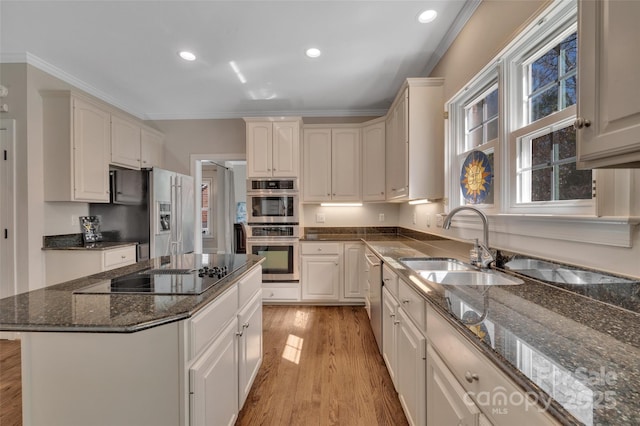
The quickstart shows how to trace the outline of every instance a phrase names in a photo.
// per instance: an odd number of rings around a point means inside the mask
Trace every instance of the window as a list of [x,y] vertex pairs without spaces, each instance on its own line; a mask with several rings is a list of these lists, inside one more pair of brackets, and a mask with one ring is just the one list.
[[206,236],[210,236],[213,234],[213,230],[211,229],[212,219],[211,199],[212,199],[212,178],[202,178],[201,191],[201,214],[202,230],[202,234]]
[[[577,5],[575,1],[553,3],[541,17],[528,28],[448,103],[449,127],[447,144],[449,205],[477,204],[487,213],[512,213],[595,214],[595,204],[592,196],[595,183],[593,171],[576,169],[576,135],[572,125],[576,115],[577,90]],[[486,197],[474,199],[465,192],[465,166],[473,151],[481,151],[485,156],[493,177],[488,184]]]

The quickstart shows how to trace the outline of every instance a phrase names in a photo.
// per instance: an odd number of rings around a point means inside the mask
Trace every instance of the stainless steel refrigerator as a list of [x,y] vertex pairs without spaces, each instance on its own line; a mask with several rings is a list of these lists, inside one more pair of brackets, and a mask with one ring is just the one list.
[[154,168],[150,171],[149,200],[151,215],[151,234],[150,243],[151,257],[194,252],[195,207],[194,180],[191,176],[184,175],[166,170]]
[[148,170],[127,170],[114,168],[111,172],[111,202],[107,204],[89,204],[89,214],[100,216],[101,231],[108,241],[125,241],[138,243],[137,261],[159,256],[186,253],[194,251],[195,213],[195,203],[194,182],[193,177],[158,168]]

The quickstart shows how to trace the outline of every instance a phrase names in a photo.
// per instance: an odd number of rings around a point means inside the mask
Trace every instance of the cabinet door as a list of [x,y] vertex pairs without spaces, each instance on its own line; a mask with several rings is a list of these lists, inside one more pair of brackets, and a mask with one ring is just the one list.
[[331,201],[331,129],[325,128],[321,129],[304,129],[303,136],[303,200],[311,202]]
[[408,118],[407,110],[408,106],[408,92],[406,89],[402,96],[398,102],[390,112],[390,128],[388,134],[390,138],[387,142],[386,147],[386,185],[387,199],[392,199],[401,197],[407,195],[408,191]]
[[141,167],[146,168],[159,167],[163,167],[164,161],[164,152],[163,139],[162,135],[143,128],[141,131]]
[[135,123],[117,116],[111,115],[111,163],[117,165],[129,168],[139,169],[141,162],[140,158],[141,150],[141,127]]
[[238,412],[238,359],[236,353],[236,336],[237,320],[234,319],[224,330],[221,334],[194,364],[189,368],[190,412],[190,423],[195,426],[216,425],[234,425]]
[[332,200],[340,202],[347,201],[362,201],[361,178],[361,152],[360,129],[342,128],[340,129],[332,129],[332,151],[331,174]]
[[339,255],[322,255],[318,256],[302,256],[302,296],[303,300],[311,300],[334,301],[339,299],[340,275],[340,259]]
[[579,36],[578,117],[590,121],[590,126],[579,128],[577,132],[577,161],[587,168],[620,165],[635,162],[636,168],[640,162],[640,93],[638,89],[640,81],[640,60],[637,55],[629,54],[638,49],[634,46],[640,38],[640,2],[603,0],[601,1],[582,1],[578,2],[579,14],[578,32]]
[[81,99],[73,98],[73,145],[74,149],[73,153],[74,171],[73,179],[74,185],[74,200],[93,202],[98,201],[109,202],[109,181],[108,166],[110,158],[110,114],[94,105]]
[[383,287],[382,308],[382,337],[383,341],[382,348],[382,355],[396,390],[398,390],[397,373],[397,326],[400,322],[397,318],[397,312],[398,304],[395,299],[386,288]]
[[364,256],[364,245],[360,243],[344,243],[344,273],[343,298],[364,298],[366,293],[364,291],[364,278],[362,273]]
[[400,401],[408,420],[411,425],[426,425],[426,419],[425,405],[426,397],[426,339],[412,323],[402,309],[398,309],[398,317],[399,321],[397,339],[398,355],[397,370],[398,392]]
[[242,408],[257,374],[262,361],[263,348],[262,341],[262,302],[261,293],[257,293],[254,297],[238,315],[238,327],[239,339],[238,343],[239,357],[239,409]]
[[299,122],[273,122],[273,136],[272,169],[274,177],[298,177],[299,171]]
[[427,424],[432,425],[458,425],[462,426],[467,425],[471,426],[476,425],[480,411],[470,398],[466,397],[466,392],[448,369],[444,363],[430,345],[427,346]]
[[271,122],[247,122],[246,126],[247,136],[247,177],[272,177],[272,165],[273,127]]
[[362,134],[362,171],[363,201],[385,201],[385,122],[380,122],[364,128]]

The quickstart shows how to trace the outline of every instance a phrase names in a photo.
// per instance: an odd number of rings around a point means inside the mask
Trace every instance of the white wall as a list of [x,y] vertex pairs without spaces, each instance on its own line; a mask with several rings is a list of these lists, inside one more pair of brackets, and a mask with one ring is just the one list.
[[[392,226],[398,226],[400,204],[384,203],[368,203],[360,207],[323,207],[317,204],[303,204],[300,220],[300,225],[307,227],[344,227],[348,226],[355,227]],[[316,214],[323,214],[325,218],[325,223],[320,223],[316,221]],[[380,222],[380,214],[384,214],[384,220]]]

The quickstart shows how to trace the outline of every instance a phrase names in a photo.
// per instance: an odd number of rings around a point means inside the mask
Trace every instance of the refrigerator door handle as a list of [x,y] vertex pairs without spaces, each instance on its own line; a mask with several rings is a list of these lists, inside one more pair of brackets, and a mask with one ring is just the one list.
[[176,246],[176,232],[177,234],[176,225],[176,217],[177,213],[176,210],[177,208],[176,203],[175,188],[176,184],[175,181],[176,177],[172,175],[170,178],[171,218],[170,226],[169,249],[169,255],[175,255],[176,253],[175,244]]
[[177,177],[178,184],[176,186],[176,197],[178,214],[176,224],[176,237],[177,247],[178,253],[182,253],[183,230],[182,229],[183,220],[182,191],[182,177]]

